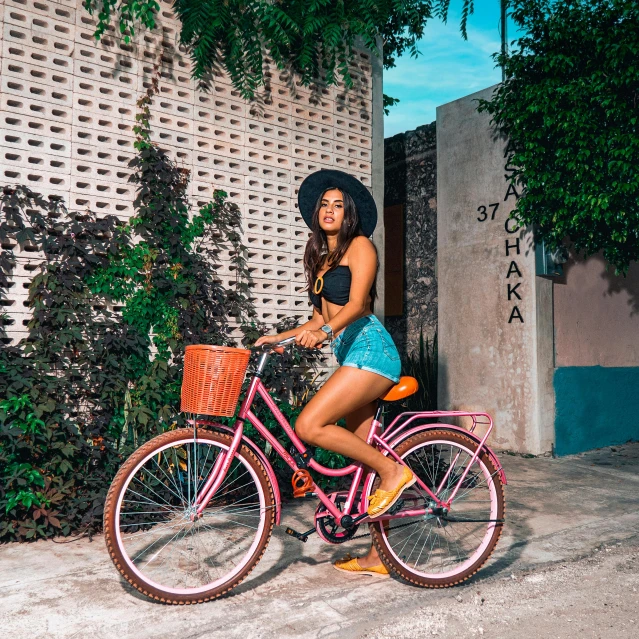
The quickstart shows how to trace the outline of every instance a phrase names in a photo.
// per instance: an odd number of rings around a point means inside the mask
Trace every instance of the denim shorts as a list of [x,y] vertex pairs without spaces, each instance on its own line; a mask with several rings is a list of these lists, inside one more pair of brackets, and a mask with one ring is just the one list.
[[389,379],[396,383],[399,381],[401,370],[400,356],[390,334],[386,330],[376,316],[372,314],[361,318],[346,327],[331,344],[338,363],[343,366],[350,366],[373,372]]

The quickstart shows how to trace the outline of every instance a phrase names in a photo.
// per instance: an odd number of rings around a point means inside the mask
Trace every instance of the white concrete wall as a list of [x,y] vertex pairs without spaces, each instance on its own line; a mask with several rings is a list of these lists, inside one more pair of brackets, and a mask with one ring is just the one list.
[[[375,109],[381,109],[381,69],[374,76],[369,52],[360,52],[353,69],[357,85],[346,94],[342,86],[326,88],[316,104],[309,90],[288,81],[285,74],[271,73],[272,102],[251,113],[251,105],[239,97],[227,78],[217,76],[211,93],[200,92],[191,78],[189,57],[178,50],[178,22],[172,17],[168,0],[163,0],[158,30],[140,32],[129,46],[110,32],[97,44],[93,37],[95,22],[82,7],[82,0],[0,0],[0,184],[26,184],[37,192],[62,196],[70,210],[90,209],[98,215],[112,214],[126,220],[133,212],[134,189],[128,182],[127,163],[133,155],[135,104],[148,85],[156,62],[163,56],[160,92],[152,107],[153,138],[191,173],[191,194],[194,205],[206,202],[216,188],[224,188],[243,211],[244,240],[249,248],[255,286],[255,302],[261,319],[270,323],[292,314],[309,311],[301,262],[308,231],[296,209],[297,188],[307,174],[321,168],[338,168],[353,174],[372,189],[373,103],[373,76],[377,84]],[[21,254],[7,311],[15,321],[7,330],[13,342],[24,334],[26,289],[38,256]],[[383,195],[383,177],[374,184],[373,193],[380,202]],[[227,268],[222,277],[232,277]]]
[[476,112],[477,98],[490,99],[493,87],[437,108],[438,223],[438,268],[439,408],[487,412],[495,419],[495,431],[490,440],[493,446],[524,452],[540,453],[550,450],[553,439],[552,364],[552,291],[549,282],[536,277],[531,232],[514,230],[507,219],[516,202],[516,195],[508,189],[506,178],[505,140],[497,136],[489,124],[490,116]]

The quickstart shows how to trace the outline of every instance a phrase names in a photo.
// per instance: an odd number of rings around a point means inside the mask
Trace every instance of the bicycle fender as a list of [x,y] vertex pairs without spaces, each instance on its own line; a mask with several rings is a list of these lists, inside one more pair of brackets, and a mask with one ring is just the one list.
[[[389,444],[390,448],[395,448],[398,444],[419,432],[436,429],[454,431],[459,432],[472,439],[479,445],[482,439],[475,434],[461,427],[449,424],[433,423],[435,424],[425,424],[419,425],[405,432],[400,432]],[[496,455],[488,445],[484,444],[484,448],[491,459],[497,470],[501,481],[504,485],[508,485],[505,473]]]
[[[280,525],[281,509],[281,498],[278,481],[273,468],[270,462],[262,450],[251,440],[247,436],[243,435],[242,440],[253,453],[257,456],[264,467],[271,482],[275,499],[276,519],[275,524]],[[234,431],[232,428],[218,423],[202,420],[198,420],[198,425],[205,425],[214,430],[218,430],[233,435]]]

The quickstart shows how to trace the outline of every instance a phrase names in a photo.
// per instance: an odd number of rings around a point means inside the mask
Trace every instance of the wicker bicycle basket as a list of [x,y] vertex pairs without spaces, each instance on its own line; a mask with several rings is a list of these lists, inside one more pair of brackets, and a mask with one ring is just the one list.
[[201,345],[189,345],[185,350],[184,373],[181,392],[181,412],[219,416],[230,416],[234,414],[251,352],[250,350],[219,346]]

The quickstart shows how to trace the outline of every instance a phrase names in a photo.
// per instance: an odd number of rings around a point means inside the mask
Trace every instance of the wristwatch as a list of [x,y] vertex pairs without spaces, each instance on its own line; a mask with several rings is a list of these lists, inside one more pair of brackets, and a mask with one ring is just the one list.
[[328,338],[332,339],[333,335],[333,330],[330,325],[326,324],[322,326],[320,330],[324,331],[327,335]]

